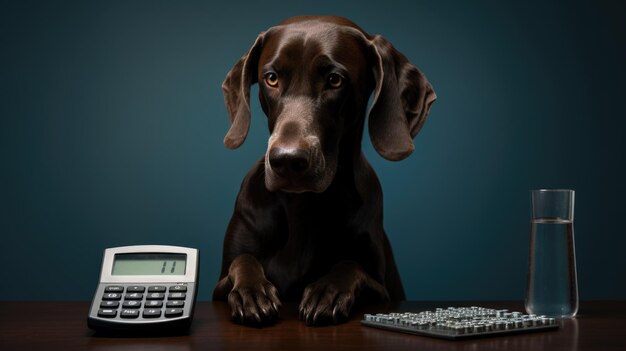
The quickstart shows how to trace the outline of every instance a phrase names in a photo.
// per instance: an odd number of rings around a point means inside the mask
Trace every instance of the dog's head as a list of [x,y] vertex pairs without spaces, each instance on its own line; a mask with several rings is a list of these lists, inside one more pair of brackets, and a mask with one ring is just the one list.
[[373,145],[379,154],[389,160],[403,160],[415,149],[412,140],[421,128],[436,96],[425,76],[385,39],[380,36],[370,36],[349,20],[337,17],[294,17],[260,34],[248,52],[235,65],[228,74],[222,86],[229,115],[232,125],[224,140],[225,145],[232,149],[239,147],[245,139],[250,125],[249,87],[258,81],[261,106],[268,118],[270,136],[265,157],[265,181],[268,191],[302,192],[306,191],[323,192],[331,183],[336,173],[341,146],[346,142],[359,144],[363,129],[363,120],[369,97],[374,90],[374,97],[369,114],[369,132]]

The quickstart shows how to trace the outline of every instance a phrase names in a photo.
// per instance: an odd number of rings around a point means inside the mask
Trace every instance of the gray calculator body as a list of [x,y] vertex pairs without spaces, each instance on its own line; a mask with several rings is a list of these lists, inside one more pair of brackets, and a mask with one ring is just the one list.
[[88,315],[88,327],[97,331],[128,331],[157,332],[187,330],[192,322],[198,285],[199,250],[192,248],[158,245],[140,245],[105,249],[99,282]]

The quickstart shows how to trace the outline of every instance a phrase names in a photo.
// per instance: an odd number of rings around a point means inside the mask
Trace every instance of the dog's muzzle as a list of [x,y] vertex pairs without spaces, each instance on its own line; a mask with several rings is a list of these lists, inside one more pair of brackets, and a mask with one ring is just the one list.
[[271,142],[265,157],[265,180],[266,186],[269,191],[275,191],[279,190],[297,193],[312,191],[313,192],[322,192],[327,188],[334,174],[334,170],[329,169],[326,158],[322,155],[318,139],[314,137],[303,138],[297,143],[291,143]]

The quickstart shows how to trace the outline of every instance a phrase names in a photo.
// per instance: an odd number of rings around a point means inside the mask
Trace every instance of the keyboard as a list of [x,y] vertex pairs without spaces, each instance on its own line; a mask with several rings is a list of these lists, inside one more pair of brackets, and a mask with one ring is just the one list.
[[519,312],[510,312],[505,309],[499,310],[481,307],[473,306],[471,307],[458,307],[438,308],[432,311],[379,314],[365,314],[361,324],[365,326],[399,332],[453,340],[511,334],[559,329],[559,322],[554,318],[550,318],[542,315],[526,314]]

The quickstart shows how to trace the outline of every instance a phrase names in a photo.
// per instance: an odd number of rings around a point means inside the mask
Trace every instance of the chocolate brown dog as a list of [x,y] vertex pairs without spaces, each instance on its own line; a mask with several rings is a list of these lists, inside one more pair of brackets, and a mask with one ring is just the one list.
[[375,92],[369,115],[369,131],[372,143],[379,154],[389,160],[402,160],[414,150],[413,139],[425,121],[436,95],[424,75],[386,40],[380,36],[370,36],[349,20],[338,17],[293,17],[260,34],[246,55],[239,60],[228,74],[222,86],[232,126],[223,141],[228,148],[237,148],[244,142],[250,125],[249,91],[251,85],[258,82],[261,106],[267,117],[270,134],[267,151],[246,176],[242,184],[224,242],[221,276],[213,294],[215,300],[228,300],[234,322],[257,324],[272,323],[277,317],[282,301],[299,301],[300,318],[310,325],[337,323],[347,320],[354,303],[405,299],[404,291],[383,226],[382,193],[378,178],[362,153],[361,142],[369,96]]

